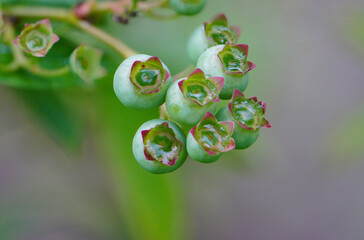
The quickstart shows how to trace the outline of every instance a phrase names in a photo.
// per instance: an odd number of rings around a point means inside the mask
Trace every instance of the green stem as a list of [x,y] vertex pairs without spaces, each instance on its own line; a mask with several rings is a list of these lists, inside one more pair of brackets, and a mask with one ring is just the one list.
[[85,21],[77,19],[71,11],[63,9],[57,8],[47,7],[15,6],[3,7],[3,12],[4,16],[26,17],[45,18],[49,18],[54,20],[58,20],[66,22],[76,27],[93,36],[106,44],[118,52],[122,57],[126,58],[131,56],[137,54],[137,53],[120,40],[115,38],[102,30],[96,27]]
[[19,67],[19,65],[15,62],[17,61],[12,61],[11,63],[4,65],[0,65],[0,71],[3,72],[12,72],[16,71]]
[[68,73],[70,70],[68,66],[66,66],[56,69],[45,69],[41,67],[38,65],[27,65],[22,67],[26,69],[30,72],[35,75],[49,77],[54,77],[63,75]]
[[185,69],[178,73],[173,76],[172,79],[173,82],[179,79],[184,78],[190,75],[196,67],[194,65],[190,65],[185,68]]

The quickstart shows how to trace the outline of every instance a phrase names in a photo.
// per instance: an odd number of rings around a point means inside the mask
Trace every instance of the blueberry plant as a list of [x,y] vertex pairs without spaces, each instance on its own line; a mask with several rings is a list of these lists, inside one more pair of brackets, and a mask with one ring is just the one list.
[[[225,14],[219,14],[197,27],[188,40],[186,50],[191,62],[195,65],[194,69],[173,76],[168,67],[168,60],[136,52],[120,40],[93,24],[111,15],[114,20],[123,24],[128,24],[130,19],[145,16],[166,18],[176,15],[194,15],[200,12],[206,4],[206,0],[164,0],[148,1],[128,0],[106,1],[87,0],[69,8],[34,6],[19,6],[5,2],[0,9],[0,32],[1,44],[0,71],[3,75],[18,72],[26,72],[31,80],[13,81],[8,84],[37,84],[37,80],[45,78],[67,79],[56,83],[49,83],[50,87],[63,84],[67,85],[91,86],[98,80],[107,75],[108,70],[103,67],[103,52],[98,48],[86,43],[75,45],[67,57],[54,55],[55,59],[67,59],[60,62],[58,67],[47,68],[42,59],[52,52],[53,46],[63,38],[62,34],[67,35],[65,31],[56,32],[52,27],[53,23],[64,22],[97,39],[110,48],[124,59],[114,73],[113,85],[115,94],[122,104],[131,109],[141,111],[159,108],[160,118],[147,121],[136,132],[132,145],[133,153],[136,160],[142,167],[150,172],[159,174],[171,172],[182,166],[188,156],[197,161],[204,163],[215,162],[223,153],[236,149],[244,149],[250,146],[256,141],[261,127],[270,127],[270,123],[265,119],[266,105],[255,97],[246,98],[243,93],[248,85],[250,72],[256,65],[248,60],[248,45],[239,43],[240,28],[229,24]],[[170,9],[170,15],[160,15],[159,9]],[[218,110],[220,100],[230,101]]]

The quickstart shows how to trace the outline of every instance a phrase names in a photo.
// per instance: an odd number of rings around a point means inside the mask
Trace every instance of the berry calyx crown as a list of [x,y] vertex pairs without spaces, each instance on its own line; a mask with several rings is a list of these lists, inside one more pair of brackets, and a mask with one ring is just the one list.
[[203,149],[210,155],[215,155],[221,152],[226,152],[231,150],[235,148],[235,142],[233,138],[232,139],[232,135],[234,128],[234,121],[224,121],[218,122],[215,116],[211,113],[207,112],[203,119],[194,127],[190,131],[190,132]]
[[164,69],[162,64],[158,57],[152,57],[143,62],[141,61],[135,61],[132,66],[130,74],[130,80],[137,89],[141,94],[150,94],[154,93],[159,92],[160,89],[170,76],[170,73],[165,69]]
[[169,127],[169,125],[166,121],[148,130],[144,130],[141,132],[144,146],[144,154],[147,160],[152,161],[157,161],[169,166],[173,166],[178,158],[178,156],[182,150],[183,143],[177,138],[175,133],[173,129]]
[[193,72],[185,79],[179,82],[178,85],[181,91],[185,97],[196,103],[200,106],[203,106],[210,102],[219,102],[219,95],[224,84],[224,78],[220,77],[214,77],[206,78],[205,73],[200,69],[198,68]]
[[231,101],[228,105],[229,110],[234,120],[242,127],[248,130],[252,130],[253,131],[258,129],[261,127],[266,127],[270,128],[271,126],[269,121],[265,119],[264,115],[266,111],[266,102],[258,101],[257,97],[245,98],[244,94],[240,90],[236,89],[233,94]]
[[229,43],[227,43],[223,49],[218,53],[218,56],[227,74],[234,74],[243,75],[255,68],[255,64],[249,61],[247,61],[248,53],[248,45],[244,44],[239,44],[233,45]]
[[229,27],[227,17],[223,14],[219,14],[215,16],[208,22],[204,22],[204,28],[207,39],[208,37],[209,44],[213,46],[215,45],[219,45],[223,44],[223,45],[229,42],[234,43],[236,43],[239,37],[241,32],[240,27],[234,26]]

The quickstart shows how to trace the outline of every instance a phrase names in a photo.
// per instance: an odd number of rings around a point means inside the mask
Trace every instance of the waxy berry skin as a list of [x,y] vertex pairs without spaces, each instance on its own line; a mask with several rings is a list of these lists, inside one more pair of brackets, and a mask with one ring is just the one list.
[[[249,78],[249,71],[255,68],[255,64],[247,61],[248,46],[243,44],[239,44],[235,45],[225,44],[227,45],[218,45],[210,48],[205,51],[199,58],[197,63],[197,67],[201,69],[205,72],[206,76],[216,76],[225,78],[225,83],[223,88],[219,96],[222,99],[230,99],[235,89],[239,89],[242,93],[246,88],[248,84]],[[241,66],[237,67],[240,70],[229,71],[224,64],[223,60],[220,55],[225,51],[232,49],[233,47],[235,52],[241,53],[241,59],[237,59],[241,61]],[[232,62],[234,65],[237,61],[234,57],[231,61],[227,61],[226,63]]]
[[[185,161],[187,157],[186,142],[186,138],[184,133],[180,127],[172,121],[159,119],[155,119],[149,121],[145,123],[139,128],[134,137],[133,142],[133,153],[135,158],[140,165],[142,167],[151,173],[160,174],[171,172],[175,170],[180,167]],[[174,144],[175,144],[173,148],[169,148],[170,152],[177,151],[178,155],[177,154],[174,160],[168,161],[152,160],[153,156],[148,155],[148,150],[147,146],[151,146],[163,153],[165,147],[169,147]],[[155,129],[157,127],[162,128],[161,134],[154,134],[151,140],[156,139],[157,144],[146,144],[148,139],[148,131]],[[171,137],[165,141],[162,137],[166,136]],[[178,148],[180,150],[174,150]]]
[[190,130],[187,136],[187,151],[191,158],[197,161],[204,163],[210,163],[214,162],[220,158],[223,152],[229,151],[235,148],[235,143],[232,135],[234,128],[234,121],[226,121],[218,122],[214,115],[208,112],[200,122],[194,127]]
[[192,33],[190,37],[187,42],[187,53],[189,58],[192,62],[192,63],[196,64],[198,60],[201,55],[208,47],[208,43],[204,28],[204,26],[202,25],[195,29]]
[[178,13],[182,15],[194,15],[200,12],[204,7],[206,3],[206,0],[169,0],[169,3],[172,9]]
[[165,103],[167,111],[171,119],[185,126],[194,126],[200,121],[207,112],[215,112],[219,99],[219,95],[224,83],[224,79],[218,77],[206,78],[204,74],[200,69],[196,69],[189,77],[175,81],[168,90]]
[[[163,104],[166,93],[172,81],[170,71],[166,65],[157,58],[144,54],[137,54],[125,59],[119,66],[114,75],[114,91],[121,102],[126,106],[132,109],[139,110],[143,110],[155,108]],[[143,63],[148,61],[151,62],[154,68],[148,73],[155,74],[150,76],[150,79],[159,82],[160,86],[153,89],[149,92],[144,91],[142,87],[151,87],[146,83],[142,83],[146,86],[139,86],[132,81],[132,77],[135,76],[140,78],[140,73],[138,76],[138,72],[133,73],[133,67],[143,70],[142,66],[144,67]],[[149,79],[141,79],[145,81]],[[150,70],[147,67],[146,70]]]
[[258,101],[256,97],[247,98],[238,90],[236,90],[233,95],[231,102],[226,106],[219,110],[216,116],[219,121],[234,121],[235,125],[234,131],[232,137],[235,139],[236,149],[245,149],[251,146],[258,138],[261,127],[271,127],[270,122],[266,120],[264,116],[266,109],[266,103]]

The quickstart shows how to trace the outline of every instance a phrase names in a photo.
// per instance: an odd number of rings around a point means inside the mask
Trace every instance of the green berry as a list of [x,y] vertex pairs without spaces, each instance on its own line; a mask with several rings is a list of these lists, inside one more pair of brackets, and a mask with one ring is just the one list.
[[49,19],[45,19],[32,24],[25,24],[25,25],[19,36],[17,36],[13,43],[20,47],[26,52],[34,56],[39,57],[44,57],[47,53],[49,49],[53,46],[53,44],[59,40],[59,37],[53,33],[51,25]]
[[248,84],[248,75],[249,71],[255,68],[255,64],[251,62],[247,61],[248,53],[248,45],[242,44],[232,45],[229,43],[225,45],[220,45],[207,49],[200,57],[197,64],[197,67],[202,69],[207,76],[216,76],[225,78],[225,83],[223,88],[220,94],[220,99],[230,99],[235,89],[239,89],[242,93],[246,88]]
[[133,153],[140,166],[152,173],[159,174],[171,172],[175,170],[181,166],[187,158],[186,143],[186,138],[183,132],[176,124],[171,121],[158,119],[154,119],[143,124],[138,130],[133,139]]
[[237,43],[237,41],[240,35],[240,28],[236,26],[229,26],[227,18],[224,14],[218,14],[212,18],[209,22],[205,22],[203,25],[198,27],[191,35],[187,43],[187,52],[189,57],[192,62],[196,64],[200,56],[207,48],[218,45],[225,44],[229,42],[233,44]]
[[253,144],[258,137],[260,128],[263,127],[271,128],[270,122],[266,120],[264,116],[266,109],[266,103],[264,102],[258,101],[256,97],[249,98],[245,98],[244,94],[236,89],[229,104],[221,109],[219,111],[216,116],[218,120],[223,121],[235,121],[235,127],[233,135],[232,135],[235,141],[236,149],[243,149],[247,148]]
[[106,73],[106,71],[101,65],[102,51],[98,49],[88,46],[86,44],[82,44],[74,50],[70,57],[70,64],[71,70],[75,73],[85,81],[91,84],[93,80],[103,77]]
[[235,143],[232,135],[234,128],[234,121],[227,121],[217,122],[215,116],[208,111],[205,116],[196,126],[192,128],[188,134],[187,139],[187,149],[188,153],[194,160],[205,163],[210,163],[215,161],[221,156],[223,152],[229,151],[235,148]]
[[182,15],[194,15],[200,12],[203,8],[205,6],[206,0],[169,0],[169,3],[172,9],[178,13]]
[[170,72],[167,66],[156,57],[143,54],[137,54],[125,59],[120,65],[116,71],[114,77],[114,91],[121,102],[128,107],[137,110],[143,110],[155,108],[163,104],[164,103],[167,90],[172,82]]
[[219,95],[224,83],[224,79],[219,77],[206,78],[204,73],[199,69],[197,69],[186,78],[175,81],[168,90],[166,98],[166,109],[171,119],[183,125],[190,126],[196,125],[203,117],[208,112],[215,112],[219,99]]

